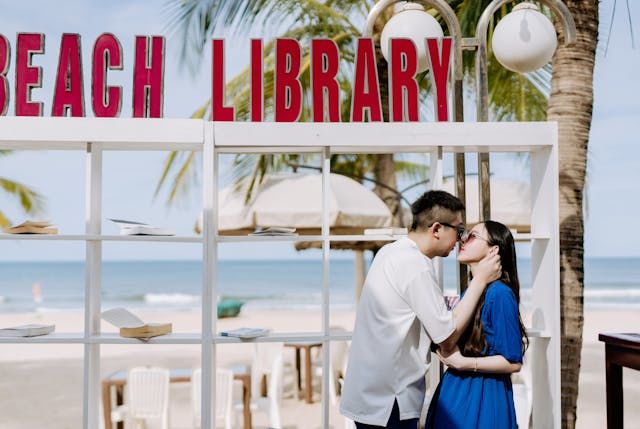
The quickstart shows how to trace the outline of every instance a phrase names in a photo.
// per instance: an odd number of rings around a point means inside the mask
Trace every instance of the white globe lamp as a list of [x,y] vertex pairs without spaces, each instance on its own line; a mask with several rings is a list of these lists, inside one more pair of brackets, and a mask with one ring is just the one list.
[[443,38],[444,34],[442,28],[436,19],[431,15],[427,13],[421,4],[408,2],[401,6],[401,9],[386,23],[381,34],[381,49],[384,58],[389,62],[390,54],[390,40],[396,38],[402,38],[411,39],[416,47],[418,60],[417,63],[417,72],[423,72],[427,70],[428,64],[426,45],[425,38]]
[[507,69],[521,73],[531,72],[540,68],[550,61],[557,47],[557,38],[555,28],[549,19],[541,13],[535,4],[525,2],[515,6],[511,12],[501,19],[495,27],[492,39],[492,50],[497,60]]

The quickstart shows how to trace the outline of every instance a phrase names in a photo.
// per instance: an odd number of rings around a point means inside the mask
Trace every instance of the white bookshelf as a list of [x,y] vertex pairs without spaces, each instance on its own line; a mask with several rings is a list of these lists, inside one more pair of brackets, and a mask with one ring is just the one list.
[[[330,331],[329,280],[330,242],[349,241],[393,241],[398,236],[330,235],[328,214],[329,160],[333,153],[375,153],[420,152],[432,154],[432,183],[442,183],[442,154],[450,152],[529,152],[531,157],[531,234],[516,234],[516,240],[530,242],[532,247],[533,322],[529,329],[533,362],[533,420],[535,428],[560,428],[560,343],[557,128],[555,123],[331,123],[217,123],[198,120],[165,119],[29,118],[4,116],[0,121],[0,149],[29,150],[66,150],[83,151],[86,155],[86,210],[84,234],[48,236],[0,235],[0,246],[8,240],[85,241],[85,261],[86,271],[83,333],[58,333],[36,338],[1,338],[0,343],[65,344],[84,344],[83,429],[100,428],[100,347],[104,344],[142,344],[139,340],[122,338],[115,334],[100,332],[102,246],[103,242],[194,243],[202,246],[202,331],[196,334],[178,333],[152,339],[146,344],[188,344],[201,346],[202,386],[202,428],[212,427],[216,357],[218,345],[238,343],[242,340],[218,335],[216,314],[218,245],[222,243],[269,243],[313,241],[322,243],[322,330],[318,332],[288,333],[276,332],[254,341],[263,342],[311,341],[323,343],[323,360],[329,361],[331,342],[350,340],[350,333],[334,333]],[[322,157],[323,193],[322,229],[319,235],[283,237],[226,236],[217,234],[218,172],[219,153],[318,153]],[[105,151],[136,151],[140,150],[181,150],[202,152],[203,190],[203,236],[154,237],[102,235],[102,156]],[[329,428],[329,390],[322,388],[322,428]],[[323,387],[329,386],[329,371],[323,371]]]

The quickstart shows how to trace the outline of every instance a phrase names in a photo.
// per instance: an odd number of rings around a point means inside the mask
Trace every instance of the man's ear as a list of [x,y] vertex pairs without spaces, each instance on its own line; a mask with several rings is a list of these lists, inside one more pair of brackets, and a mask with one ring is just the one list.
[[430,228],[432,230],[432,234],[437,238],[439,238],[439,234],[442,227],[442,226],[439,222],[435,222]]

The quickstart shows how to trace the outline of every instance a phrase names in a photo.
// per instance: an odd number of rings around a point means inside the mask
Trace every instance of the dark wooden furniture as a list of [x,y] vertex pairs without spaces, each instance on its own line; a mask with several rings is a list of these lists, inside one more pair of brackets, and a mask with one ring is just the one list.
[[622,368],[625,367],[640,370],[640,333],[614,333],[610,334],[599,334],[599,340],[605,343],[606,387],[607,425],[608,429],[619,429],[623,428],[623,397]]

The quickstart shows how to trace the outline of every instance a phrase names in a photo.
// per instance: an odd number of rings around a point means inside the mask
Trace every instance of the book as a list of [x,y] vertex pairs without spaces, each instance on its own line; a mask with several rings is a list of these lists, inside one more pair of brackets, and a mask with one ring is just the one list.
[[286,227],[258,227],[257,229],[248,235],[255,236],[297,236],[296,228]]
[[364,235],[407,235],[408,233],[407,228],[399,227],[385,227],[381,228],[372,228],[364,229]]
[[58,229],[56,225],[54,225],[47,221],[26,221],[21,224],[9,227],[4,228],[4,232],[11,234],[58,234]]
[[31,337],[45,335],[50,333],[55,330],[55,325],[49,324],[27,324],[18,326],[0,329],[0,337]]
[[146,323],[128,310],[124,308],[118,307],[102,312],[101,317],[105,320],[118,328],[120,336],[128,338],[132,338],[147,339],[153,337],[167,334],[172,332],[172,323]]
[[226,331],[222,331],[220,334],[221,336],[234,337],[242,339],[251,339],[259,337],[266,336],[271,330],[264,328],[250,328],[244,327]]
[[120,227],[120,235],[144,235],[167,236],[175,236],[175,231],[167,228],[162,228],[139,222],[132,221],[119,219],[112,219],[108,219],[116,224]]

